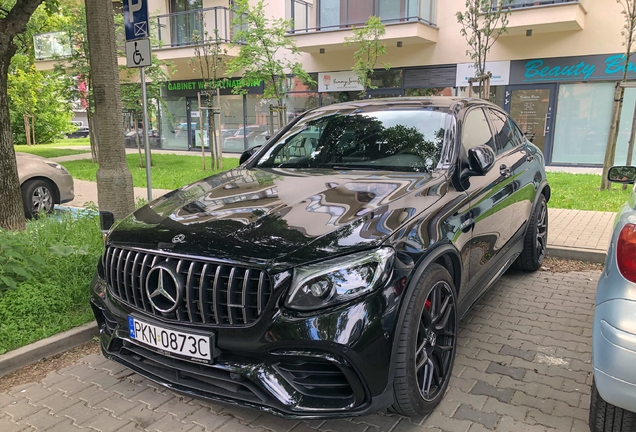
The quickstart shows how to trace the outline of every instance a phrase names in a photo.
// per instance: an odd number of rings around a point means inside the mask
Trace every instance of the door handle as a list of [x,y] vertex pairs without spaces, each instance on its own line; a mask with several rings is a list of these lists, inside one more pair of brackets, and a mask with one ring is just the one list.
[[469,218],[460,225],[460,230],[465,233],[469,231],[473,226],[474,224],[474,220],[473,218]]
[[510,177],[511,173],[510,169],[507,165],[503,164],[500,167],[500,175],[506,178]]

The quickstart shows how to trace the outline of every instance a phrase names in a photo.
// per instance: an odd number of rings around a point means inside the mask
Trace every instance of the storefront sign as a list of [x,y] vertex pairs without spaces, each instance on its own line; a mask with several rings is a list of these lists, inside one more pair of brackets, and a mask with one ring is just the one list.
[[[622,81],[625,68],[626,59],[623,54],[612,54],[610,55],[600,55],[528,60],[518,61],[513,61],[511,65],[511,75],[510,84],[521,84],[543,82],[555,82],[605,80]],[[636,66],[631,60],[628,66],[628,79],[636,79]]]
[[[205,90],[205,83],[201,80],[190,80],[186,81],[172,81],[167,83],[167,96],[179,96],[188,95],[186,96],[194,95],[198,92]],[[239,79],[232,79],[226,78],[217,81],[218,87],[223,90],[232,89],[239,86],[243,80]],[[262,85],[262,81],[252,81],[254,82],[247,81],[247,87],[252,88],[260,88]]]
[[351,71],[347,71],[341,72],[318,73],[318,80],[319,92],[328,92],[351,91],[360,91],[364,90],[363,85],[359,83],[359,80],[356,74]]
[[[486,72],[492,72],[491,86],[508,85],[510,80],[510,75],[511,61],[502,61],[500,62],[486,62]],[[474,63],[457,64],[456,87],[468,87],[468,79],[476,76]]]

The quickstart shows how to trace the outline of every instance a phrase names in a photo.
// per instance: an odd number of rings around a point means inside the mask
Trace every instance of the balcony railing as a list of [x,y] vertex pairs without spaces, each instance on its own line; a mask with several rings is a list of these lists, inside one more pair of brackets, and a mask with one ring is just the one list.
[[161,47],[179,47],[193,45],[200,43],[205,39],[213,39],[218,36],[219,40],[227,43],[231,41],[233,35],[231,11],[225,7],[214,7],[202,9],[159,15],[152,17],[151,29],[155,32],[155,36]]
[[68,33],[61,31],[56,32],[44,33],[34,35],[33,39],[34,43],[35,59],[38,60],[50,60],[58,58],[68,57],[72,54],[71,41]]
[[324,31],[348,28],[363,25],[367,20],[369,16],[378,16],[384,24],[419,22],[434,26],[436,22],[436,0],[313,0],[313,2],[302,0],[289,0],[286,6],[287,18],[292,20],[292,27],[290,33],[317,31]]
[[[531,7],[551,5],[569,3],[579,3],[583,4],[585,2],[582,0],[502,0],[504,7],[508,7],[512,9],[530,8]],[[493,0],[493,9],[497,8],[498,4],[498,0]]]

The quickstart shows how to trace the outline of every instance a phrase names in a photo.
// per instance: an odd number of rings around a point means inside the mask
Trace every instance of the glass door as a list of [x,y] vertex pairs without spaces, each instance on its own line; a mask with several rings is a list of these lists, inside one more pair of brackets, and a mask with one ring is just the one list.
[[529,85],[507,86],[504,96],[504,108],[512,117],[531,142],[541,149],[546,158],[546,163],[550,162],[551,153],[553,142],[557,93],[556,84],[546,84],[544,85]]
[[[198,100],[197,98],[188,98],[188,112],[187,110],[188,121],[187,127],[188,133],[188,149],[196,148],[200,150],[202,143],[206,148],[209,146],[208,135],[208,122],[207,109],[199,109]],[[202,98],[201,103],[204,107],[207,106],[207,102],[206,98]],[[200,131],[202,127],[204,131]]]

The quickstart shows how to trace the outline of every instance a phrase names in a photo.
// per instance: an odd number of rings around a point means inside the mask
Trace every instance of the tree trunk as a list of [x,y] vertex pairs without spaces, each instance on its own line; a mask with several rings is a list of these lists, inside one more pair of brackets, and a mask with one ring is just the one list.
[[95,117],[99,119],[96,129],[100,147],[98,153],[99,169],[97,173],[98,201],[100,210],[111,211],[117,219],[121,219],[134,211],[134,197],[132,175],[126,164],[120,86],[114,26],[114,13],[111,1],[95,0],[85,0],[86,11],[87,31],[90,53],[91,78],[93,86]]
[[25,218],[19,182],[11,129],[7,88],[7,80],[9,64],[16,49],[4,46],[0,53],[0,229],[21,230],[25,229]]
[[625,88],[620,86],[620,83],[616,83],[616,87],[608,141],[604,162],[601,186],[600,190],[607,190],[611,189],[611,183],[607,178],[609,169],[611,168],[614,163],[619,130],[620,130],[620,119],[622,110]]
[[89,142],[91,153],[91,158],[93,163],[98,163],[98,141],[96,133],[96,122],[91,112],[91,108],[89,104],[87,111],[87,117],[89,128]]

